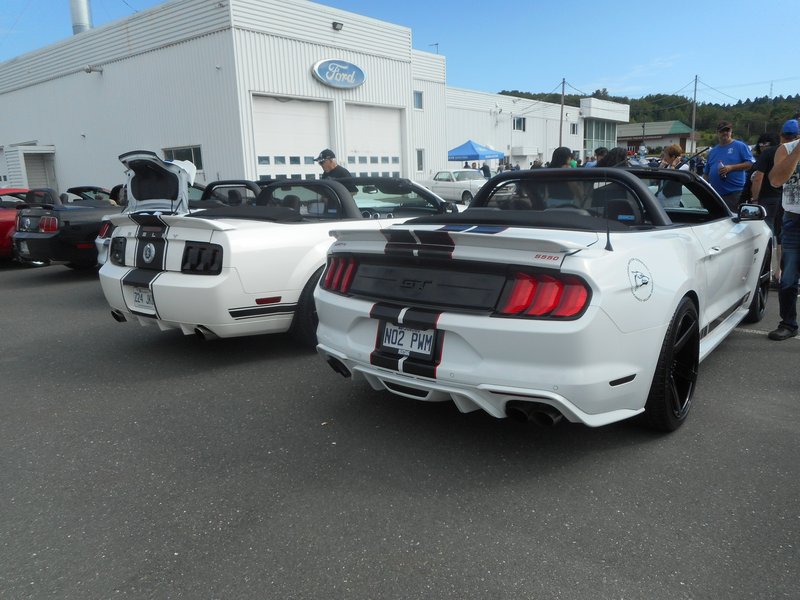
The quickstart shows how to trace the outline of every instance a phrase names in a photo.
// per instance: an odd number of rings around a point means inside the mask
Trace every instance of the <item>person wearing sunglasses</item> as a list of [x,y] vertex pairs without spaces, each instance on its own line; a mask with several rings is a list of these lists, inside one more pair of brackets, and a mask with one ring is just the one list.
[[334,152],[330,149],[324,149],[315,160],[322,168],[324,172],[321,176],[320,179],[331,178],[348,178],[352,177],[351,173],[344,167],[338,164]]

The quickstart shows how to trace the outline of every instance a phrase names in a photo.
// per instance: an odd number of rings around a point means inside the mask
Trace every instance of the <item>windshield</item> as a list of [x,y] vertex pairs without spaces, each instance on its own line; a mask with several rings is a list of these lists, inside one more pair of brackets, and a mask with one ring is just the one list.
[[475,170],[466,170],[462,171],[455,171],[455,177],[457,181],[478,180],[485,180],[486,178],[481,171]]
[[489,189],[484,189],[467,210],[524,211],[531,214],[560,214],[562,218],[586,217],[613,221],[626,226],[647,226],[664,222],[666,217],[674,224],[704,222],[728,216],[723,204],[698,178],[670,170],[586,169],[552,169],[524,173],[518,177],[499,180]]

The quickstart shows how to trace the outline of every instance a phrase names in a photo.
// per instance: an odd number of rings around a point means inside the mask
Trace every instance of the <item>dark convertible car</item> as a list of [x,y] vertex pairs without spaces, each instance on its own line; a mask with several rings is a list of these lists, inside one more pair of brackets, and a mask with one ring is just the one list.
[[21,262],[62,262],[72,268],[90,268],[97,264],[97,253],[95,242],[104,215],[120,212],[123,208],[110,199],[109,191],[95,186],[69,188],[65,194],[59,194],[51,188],[38,188],[28,191],[25,198],[25,207],[18,210],[16,228],[13,239],[15,254]]

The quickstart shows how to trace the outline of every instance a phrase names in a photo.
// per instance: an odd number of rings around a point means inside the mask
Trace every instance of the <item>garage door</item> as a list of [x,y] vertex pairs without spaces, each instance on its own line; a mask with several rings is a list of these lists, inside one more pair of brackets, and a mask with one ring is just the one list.
[[330,147],[330,116],[329,103],[325,102],[266,97],[253,97],[253,112],[255,143],[257,158],[257,172],[259,179],[282,179],[293,178],[316,179],[322,172],[321,167],[313,161],[321,150]]
[[402,170],[401,165],[401,110],[350,104],[347,108],[346,128],[348,149],[346,161],[340,160],[340,164],[344,164],[354,176],[392,176],[399,177]]
[[27,180],[27,184],[28,188],[47,187],[56,188],[55,182],[55,178],[49,176],[51,169],[48,168],[48,162],[51,160],[49,155],[36,153],[36,154],[24,153],[24,161]]

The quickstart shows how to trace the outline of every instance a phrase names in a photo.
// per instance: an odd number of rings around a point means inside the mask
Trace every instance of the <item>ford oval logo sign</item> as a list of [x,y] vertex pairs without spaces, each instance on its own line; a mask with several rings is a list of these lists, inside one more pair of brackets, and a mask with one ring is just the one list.
[[365,82],[365,75],[361,68],[353,64],[346,61],[333,59],[328,59],[317,62],[312,69],[313,76],[324,84],[331,87],[343,89],[350,89],[358,87]]

